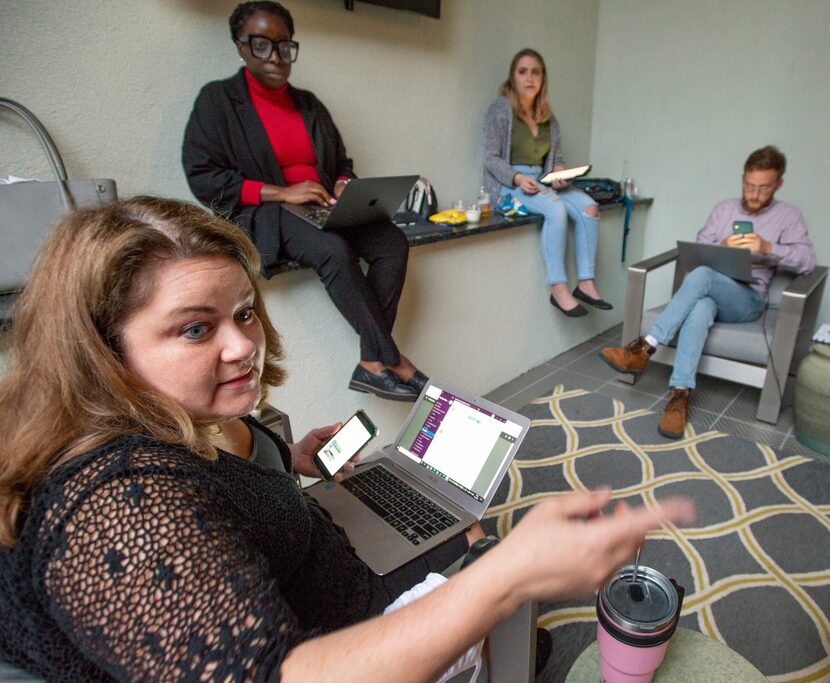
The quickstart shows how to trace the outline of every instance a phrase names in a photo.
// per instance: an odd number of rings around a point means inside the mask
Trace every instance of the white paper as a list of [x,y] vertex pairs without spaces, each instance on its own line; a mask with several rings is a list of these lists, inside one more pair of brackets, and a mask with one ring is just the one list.
[[[469,680],[477,680],[482,661],[482,648],[485,641],[481,640],[471,647],[455,661],[449,669],[438,679],[435,683],[445,683],[461,672],[474,667],[474,671]],[[400,596],[384,610],[384,614],[388,614],[422,597],[449,580],[441,574],[431,573],[423,581],[407,591]]]
[[813,337],[813,341],[826,344],[830,344],[830,324],[822,324],[818,330]]

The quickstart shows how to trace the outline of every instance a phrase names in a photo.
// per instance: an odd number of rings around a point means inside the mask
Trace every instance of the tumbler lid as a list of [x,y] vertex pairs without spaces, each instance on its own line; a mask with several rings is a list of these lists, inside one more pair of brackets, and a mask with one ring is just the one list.
[[656,634],[673,627],[678,606],[678,592],[667,577],[655,570],[641,565],[638,568],[636,581],[631,581],[634,569],[632,564],[618,570],[601,589],[598,602],[608,618],[624,630],[634,634]]

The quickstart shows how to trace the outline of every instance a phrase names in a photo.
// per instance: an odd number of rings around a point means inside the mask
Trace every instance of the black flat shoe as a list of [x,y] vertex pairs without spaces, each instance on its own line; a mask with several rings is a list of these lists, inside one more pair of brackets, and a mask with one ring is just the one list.
[[392,371],[385,369],[378,375],[373,374],[361,366],[357,365],[349,382],[349,388],[356,391],[373,394],[383,399],[407,402],[415,402],[420,392],[408,384],[401,381]]
[[500,542],[499,538],[492,535],[488,535],[476,541],[471,545],[463,559],[459,569],[463,569],[471,564],[484,554],[487,551]]
[[614,306],[600,298],[598,299],[591,297],[585,293],[577,286],[572,293],[574,297],[590,305],[602,310],[612,310]]
[[416,369],[413,375],[409,380],[404,382],[406,384],[416,390],[419,396],[430,379],[420,371]]
[[557,303],[553,295],[550,295],[550,303],[556,308],[563,312],[566,316],[575,318],[584,316],[588,314],[588,310],[579,304],[574,307],[570,309],[565,309]]

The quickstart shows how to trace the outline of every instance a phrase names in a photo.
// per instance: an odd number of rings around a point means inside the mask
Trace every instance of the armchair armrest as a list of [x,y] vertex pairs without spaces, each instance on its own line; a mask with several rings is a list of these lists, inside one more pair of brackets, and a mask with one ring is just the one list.
[[629,266],[629,271],[634,270],[648,272],[671,262],[678,258],[678,250],[676,247],[672,249]]
[[823,284],[827,276],[828,269],[824,266],[817,266],[811,273],[798,276],[786,287],[782,293],[782,305],[784,297],[807,297],[811,296],[818,286]]
[[260,411],[253,411],[252,414],[271,430],[280,435],[285,442],[289,444],[293,443],[293,437],[289,415],[270,404],[266,404]]
[[790,372],[795,370],[808,351],[823,293],[828,271],[827,267],[817,266],[812,273],[796,277],[782,293],[778,311],[778,316],[771,340],[769,366],[757,414],[758,419],[773,423],[777,421],[779,409]]
[[643,306],[646,282],[648,273],[675,261],[678,256],[677,247],[629,266],[623,324],[622,339],[623,344],[627,343],[640,335],[640,328],[643,312]]
[[778,308],[778,318],[774,332],[771,353],[779,381],[784,382],[791,368],[796,367],[808,350],[814,330],[828,271],[826,266],[817,266],[812,273],[798,276],[783,290]]
[[535,680],[536,636],[538,613],[538,605],[535,600],[524,602],[517,612],[497,625],[490,634],[490,670],[489,683],[519,683],[523,681],[531,682]]
[[[530,683],[535,679],[536,635],[538,612],[538,604],[534,599],[523,603],[516,612],[495,626],[489,635],[489,670],[488,683]],[[452,564],[441,573],[448,578],[460,571],[466,555]],[[476,680],[468,683],[480,683]]]

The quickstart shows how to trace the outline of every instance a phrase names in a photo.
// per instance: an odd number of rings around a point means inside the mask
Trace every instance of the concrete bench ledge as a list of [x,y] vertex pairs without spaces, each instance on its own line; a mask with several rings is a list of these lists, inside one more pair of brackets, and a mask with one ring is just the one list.
[[[541,226],[542,217],[538,215],[531,215],[523,217],[505,217],[492,212],[490,217],[477,223],[454,226],[440,225],[423,220],[403,223],[395,222],[407,236],[410,247],[451,240],[530,225]],[[298,263],[287,260],[280,263],[277,273],[296,271],[306,268]],[[619,210],[625,208],[621,203],[599,205],[602,212]],[[653,198],[640,198],[633,201],[635,206],[647,206],[653,204]]]
[[[451,240],[531,225],[540,226],[542,217],[538,215],[507,218],[494,213],[490,217],[478,223],[455,226],[444,226],[421,220],[404,224],[398,223],[402,231],[406,234],[410,247]],[[17,293],[0,293],[0,331],[7,331],[11,324],[11,310]],[[293,261],[286,260],[280,262],[276,274],[303,270],[307,267]],[[600,205],[600,212],[620,210],[624,205],[615,203]],[[653,198],[641,198],[634,201],[635,206],[647,206],[653,203]]]

